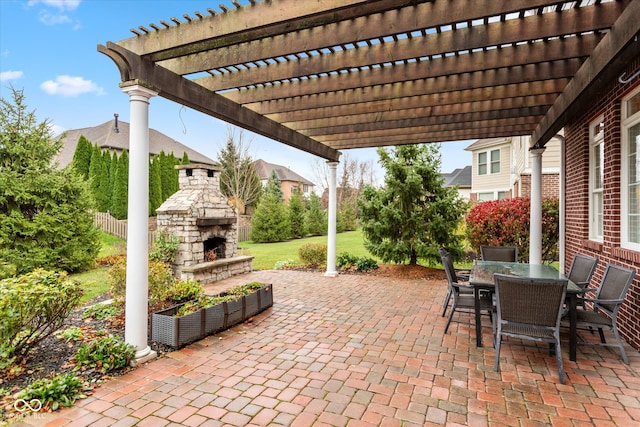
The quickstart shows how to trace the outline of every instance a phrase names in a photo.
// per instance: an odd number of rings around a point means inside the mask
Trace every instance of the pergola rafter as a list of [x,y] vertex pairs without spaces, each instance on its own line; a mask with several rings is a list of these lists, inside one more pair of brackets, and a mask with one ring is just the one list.
[[132,30],[136,36],[99,49],[119,64],[124,81],[138,81],[177,102],[278,141],[334,161],[340,156],[337,149],[534,134],[534,142],[540,147],[563,126],[568,112],[581,108],[581,91],[597,91],[601,81],[600,74],[614,75],[620,68],[626,51],[639,31],[639,0],[513,0],[505,3],[492,0],[326,0],[320,1],[266,0],[219,11],[196,12]]

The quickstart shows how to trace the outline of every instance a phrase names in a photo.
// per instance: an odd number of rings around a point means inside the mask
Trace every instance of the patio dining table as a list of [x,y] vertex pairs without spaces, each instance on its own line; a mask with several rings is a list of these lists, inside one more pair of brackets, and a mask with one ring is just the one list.
[[[567,278],[551,265],[493,261],[475,261],[470,273],[469,284],[474,288],[475,308],[476,342],[478,347],[482,347],[481,315],[480,304],[480,291],[484,290],[492,292],[495,291],[494,273],[513,275],[521,277],[555,279],[562,279]],[[569,310],[570,329],[569,333],[570,337],[570,361],[576,361],[577,343],[576,316],[577,296],[581,291],[580,287],[569,280],[566,293],[566,300]]]

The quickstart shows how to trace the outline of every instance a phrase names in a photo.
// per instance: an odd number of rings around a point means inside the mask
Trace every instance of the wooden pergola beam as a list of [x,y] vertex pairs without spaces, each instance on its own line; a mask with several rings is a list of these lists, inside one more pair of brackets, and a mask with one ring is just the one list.
[[184,79],[180,76],[130,52],[118,45],[108,42],[106,47],[99,44],[98,51],[110,57],[119,67],[123,84],[139,84],[154,90],[161,96],[227,122],[293,147],[329,160],[337,161],[341,154],[333,149],[309,138],[263,116],[240,106],[219,95],[213,93],[190,81]]

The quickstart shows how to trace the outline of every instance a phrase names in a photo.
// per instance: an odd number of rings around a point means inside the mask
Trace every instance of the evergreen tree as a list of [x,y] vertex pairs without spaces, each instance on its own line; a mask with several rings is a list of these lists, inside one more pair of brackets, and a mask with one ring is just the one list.
[[115,151],[111,157],[111,164],[109,168],[109,188],[108,192],[109,196],[109,205],[108,209],[111,210],[113,203],[114,190],[116,178],[116,174],[118,166],[118,158],[117,153]]
[[366,187],[359,203],[365,246],[370,253],[378,257],[384,262],[417,264],[418,257],[434,264],[440,260],[438,249],[443,247],[460,252],[462,236],[456,234],[456,230],[466,211],[467,205],[458,194],[456,188],[443,188],[444,179],[440,175],[440,156],[437,145],[426,144],[422,145],[401,145],[388,150],[381,148],[377,150],[380,158],[379,162],[385,170],[385,186],[379,190],[370,186]]
[[175,157],[172,152],[168,157],[167,163],[171,166],[169,168],[171,171],[171,176],[170,185],[169,196],[172,195],[179,190],[179,171],[174,167],[180,164],[180,160]]
[[350,200],[345,200],[339,212],[343,228],[343,231],[352,231],[357,229],[357,219],[356,212],[355,208],[353,204]]
[[171,191],[173,186],[171,181],[173,180],[173,166],[169,157],[162,150],[157,157],[158,164],[160,177],[161,189],[161,202],[167,199],[173,192]]
[[111,214],[118,219],[126,219],[128,214],[128,155],[126,150],[121,153],[118,159],[118,164],[116,170],[112,200],[111,210]]
[[268,243],[282,241],[288,239],[290,235],[290,227],[288,213],[286,207],[276,194],[267,191],[260,199],[256,209],[252,218],[251,240],[256,243]]
[[104,172],[101,178],[101,188],[104,194],[104,204],[100,207],[100,211],[105,212],[109,210],[111,203],[112,192],[112,188],[110,180],[112,158],[111,154],[109,150],[105,150],[102,152],[102,156],[103,168]]
[[85,181],[89,179],[89,170],[91,161],[91,157],[93,152],[92,148],[92,144],[88,141],[84,135],[81,135],[78,141],[74,154],[72,162],[72,166],[79,174]]
[[162,204],[162,181],[160,160],[160,156],[155,156],[151,162],[150,160],[149,171],[149,216],[155,216],[156,209]]
[[314,235],[326,235],[328,232],[328,221],[326,212],[323,209],[322,203],[319,197],[314,193],[312,193],[309,200],[309,204],[305,219],[305,226],[309,234]]
[[289,219],[291,226],[291,237],[296,238],[301,238],[306,236],[307,232],[305,226],[305,209],[304,200],[301,191],[295,188],[288,204],[288,209]]
[[280,201],[284,201],[284,196],[283,192],[281,188],[281,181],[278,176],[275,170],[272,170],[271,175],[269,176],[265,190],[267,192],[275,195]]
[[96,209],[101,212],[106,212],[108,209],[108,201],[105,192],[106,174],[105,166],[103,160],[101,150],[97,144],[93,146],[89,174],[89,180],[91,193],[94,199]]
[[279,186],[272,185],[268,185],[260,199],[257,206],[252,219],[251,240],[257,243],[262,243],[282,241],[288,239],[291,234],[291,226],[289,220],[288,210],[282,198],[282,193]]
[[46,121],[38,123],[34,112],[28,112],[23,91],[11,89],[13,100],[0,99],[0,260],[14,269],[18,275],[40,268],[56,270],[76,271],[93,266],[100,247],[98,230],[93,226],[92,201],[86,184],[72,167],[57,170],[53,165],[53,160],[63,146],[60,139],[52,140],[50,136],[50,126]]
[[181,164],[186,165],[190,163],[190,161],[187,152],[185,152],[187,151],[183,152],[182,161],[181,159]]

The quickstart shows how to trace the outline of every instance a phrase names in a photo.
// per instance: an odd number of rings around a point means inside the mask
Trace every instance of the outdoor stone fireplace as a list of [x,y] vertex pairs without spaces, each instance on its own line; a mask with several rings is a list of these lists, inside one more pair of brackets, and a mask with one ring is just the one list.
[[157,228],[179,238],[179,246],[173,267],[178,277],[183,280],[194,279],[202,283],[207,283],[252,271],[252,256],[236,256],[238,235],[235,209],[229,204],[228,199],[220,192],[220,167],[202,164],[176,165],[179,172],[179,190],[165,201],[157,210]]

